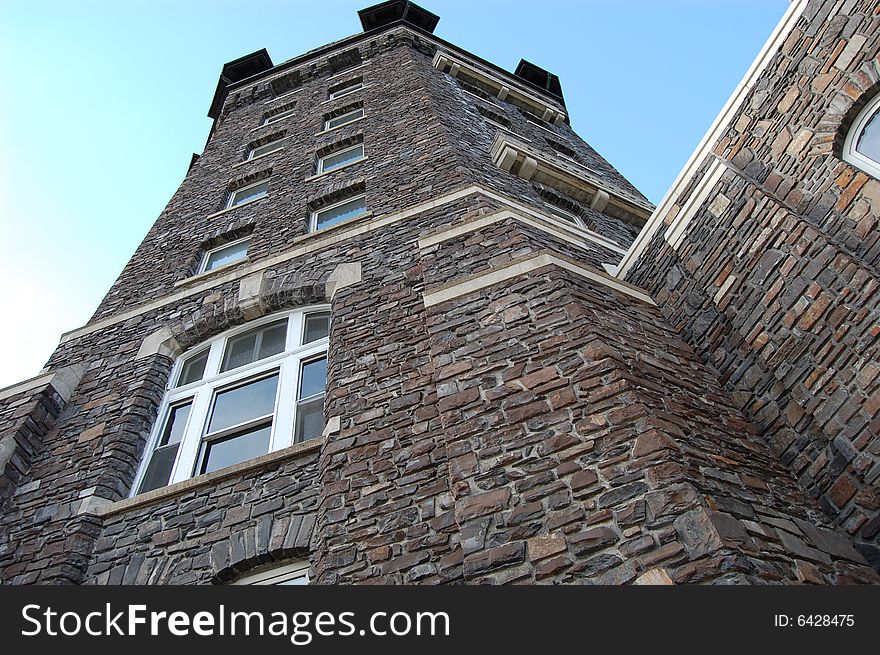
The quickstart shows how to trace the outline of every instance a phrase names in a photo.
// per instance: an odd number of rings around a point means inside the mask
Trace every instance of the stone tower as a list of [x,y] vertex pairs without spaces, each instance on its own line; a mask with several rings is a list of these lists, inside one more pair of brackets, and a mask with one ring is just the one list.
[[391,0],[359,12],[364,31],[277,65],[262,50],[224,65],[208,115],[215,120],[206,147],[87,325],[66,334],[41,375],[0,392],[0,580],[9,583],[433,583],[456,582],[718,583],[877,582],[864,557],[877,530],[876,364],[876,235],[851,244],[864,215],[876,216],[876,183],[839,160],[833,137],[878,79],[876,21],[867,2],[795,2],[742,89],[658,209],[571,129],[559,78],[527,60],[510,73],[433,35],[439,17],[408,1]]

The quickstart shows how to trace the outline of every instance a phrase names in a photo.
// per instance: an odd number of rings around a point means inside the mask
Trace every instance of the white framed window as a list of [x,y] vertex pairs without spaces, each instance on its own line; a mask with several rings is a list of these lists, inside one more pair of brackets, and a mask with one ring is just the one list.
[[848,132],[844,142],[843,153],[844,160],[862,169],[875,177],[880,178],[880,94],[877,94],[860,112]]
[[332,100],[355,92],[359,90],[364,86],[362,81],[358,80],[346,84],[329,92],[328,99]]
[[545,206],[552,215],[563,220],[564,221],[582,229],[587,229],[587,228],[582,219],[575,214],[550,203],[545,202]]
[[249,149],[247,155],[246,159],[251,160],[256,159],[280,150],[284,148],[284,139],[279,139],[259,146],[255,146]]
[[333,129],[363,118],[365,114],[363,108],[358,108],[354,110],[329,119],[325,120],[323,130],[326,131]]
[[264,180],[236,190],[231,193],[227,204],[227,208],[235,207],[243,204],[247,202],[253,201],[268,195],[269,179]]
[[133,487],[133,493],[142,493],[242,462],[291,445],[320,437],[323,430],[323,409],[330,316],[328,307],[315,307],[284,315],[277,315],[224,334],[180,357],[172,369],[171,382],[159,410],[159,416]]
[[261,125],[263,126],[278,122],[286,119],[292,116],[295,112],[295,107],[287,110],[271,115],[265,117]]
[[311,218],[310,231],[317,231],[366,213],[366,200],[365,195],[361,194],[313,212]]
[[318,159],[317,166],[317,174],[328,172],[354,162],[364,159],[364,148],[363,143],[331,153]]
[[250,237],[244,238],[207,251],[204,256],[199,271],[200,273],[209,271],[235,262],[245,258],[247,255]]
[[306,561],[299,560],[289,564],[272,568],[258,573],[242,577],[231,582],[232,585],[307,585],[309,581],[308,575],[310,564]]

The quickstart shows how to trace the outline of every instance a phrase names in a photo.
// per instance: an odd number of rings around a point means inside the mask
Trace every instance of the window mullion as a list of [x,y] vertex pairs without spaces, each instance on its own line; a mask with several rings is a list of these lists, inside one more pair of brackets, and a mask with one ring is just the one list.
[[292,444],[294,425],[294,418],[300,361],[301,357],[295,357],[288,360],[280,367],[279,384],[272,435],[269,448],[270,452],[284,448]]
[[227,339],[220,339],[211,345],[209,355],[206,364],[203,379],[209,378],[217,375],[219,371],[223,353]]
[[189,422],[180,443],[177,459],[173,469],[170,482],[177,482],[188,479],[192,476],[201,439],[207,420],[213,396],[213,387],[206,387],[197,391],[194,397]]

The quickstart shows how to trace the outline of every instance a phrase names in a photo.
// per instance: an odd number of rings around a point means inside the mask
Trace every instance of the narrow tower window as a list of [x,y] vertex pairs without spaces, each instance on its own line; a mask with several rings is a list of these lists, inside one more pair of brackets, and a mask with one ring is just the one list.
[[360,119],[364,117],[364,108],[359,108],[354,110],[332,118],[325,120],[324,125],[324,132],[342,126]]
[[325,173],[355,162],[364,159],[364,147],[362,143],[355,146],[334,152],[318,159],[317,169],[317,173]]
[[268,179],[234,191],[230,195],[227,208],[235,207],[261,198],[267,195],[269,183]]
[[199,272],[206,272],[227,265],[231,264],[246,257],[248,252],[249,238],[247,238],[215,248],[206,252]]
[[366,200],[364,195],[360,195],[353,198],[347,199],[335,204],[317,211],[313,212],[311,222],[310,231],[317,231],[366,213]]

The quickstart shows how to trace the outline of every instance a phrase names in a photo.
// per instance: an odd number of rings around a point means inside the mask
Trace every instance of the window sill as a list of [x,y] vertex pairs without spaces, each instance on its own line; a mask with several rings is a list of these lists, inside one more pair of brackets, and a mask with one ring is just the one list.
[[368,160],[370,158],[366,156],[362,158],[342,165],[332,169],[309,177],[304,180],[306,182],[312,181],[332,174]]
[[246,256],[241,259],[217,267],[208,271],[202,272],[177,281],[173,285],[175,288],[188,285],[192,283],[197,283],[210,278],[215,275],[219,275],[241,264],[250,262],[250,258]]
[[173,484],[99,507],[94,511],[97,516],[106,517],[164,501],[195,489],[208,486],[221,480],[302,455],[318,451],[324,443],[324,437],[319,437],[244,462]]
[[236,205],[224,209],[209,215],[206,218],[210,219],[227,213],[241,208],[248,205],[270,198],[269,194],[253,199],[245,201]]
[[361,117],[353,120],[338,126],[318,132],[313,136],[319,137],[342,129],[346,127],[361,121],[365,119],[366,115]]
[[347,219],[329,227],[298,236],[293,239],[293,243],[300,243],[304,241],[326,236],[339,228],[348,227],[357,222],[363,220],[367,220],[372,218],[373,214],[370,210],[363,214]]

